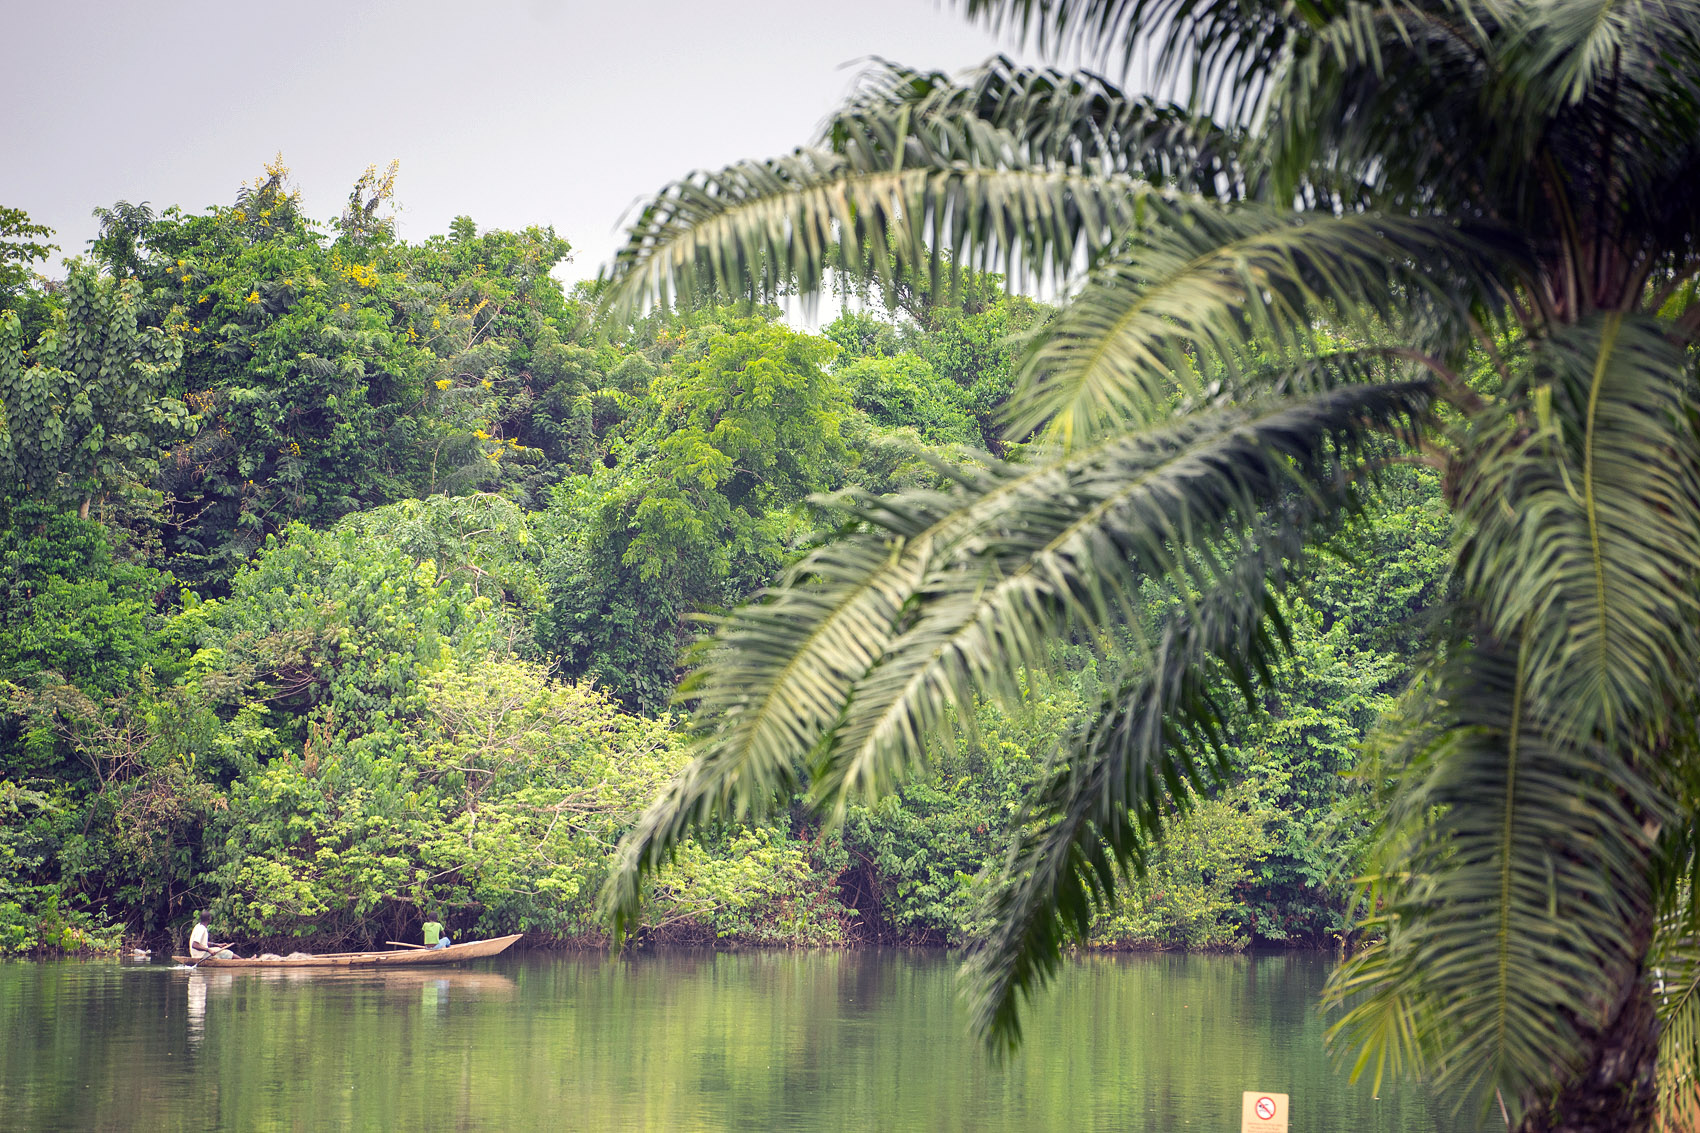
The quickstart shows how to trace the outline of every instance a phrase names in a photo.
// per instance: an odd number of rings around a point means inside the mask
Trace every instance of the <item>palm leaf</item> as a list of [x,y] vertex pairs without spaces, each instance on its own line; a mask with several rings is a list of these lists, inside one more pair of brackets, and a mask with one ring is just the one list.
[[961,0],[968,14],[1002,30],[1033,40],[1049,54],[1090,58],[1113,70],[1138,71],[1146,82],[1158,89],[1183,85],[1225,121],[1249,121],[1254,117],[1269,89],[1271,77],[1281,72],[1308,20],[1324,20],[1339,4],[1308,4],[1304,9],[1239,0]]
[[1644,940],[1636,935],[1653,908],[1648,875],[1654,845],[1641,817],[1662,811],[1663,801],[1645,779],[1608,746],[1553,737],[1529,694],[1532,648],[1498,645],[1483,627],[1475,645],[1457,639],[1434,679],[1426,726],[1404,769],[1374,857],[1371,895],[1385,939],[1335,973],[1330,998],[1347,1007],[1330,1040],[1359,1050],[1356,1069],[1420,1060],[1425,1045],[1446,1052],[1432,1067],[1439,1089],[1485,1109],[1496,1090],[1515,1107],[1583,1063],[1588,1053],[1582,1028],[1599,1025],[1616,992],[1637,977]]
[[[959,157],[941,138],[889,152],[881,146],[850,147],[848,156],[821,149],[800,149],[790,156],[700,173],[674,183],[641,211],[615,260],[603,306],[617,318],[629,317],[647,295],[664,304],[675,294],[685,298],[717,288],[749,298],[768,298],[787,286],[813,293],[829,268],[889,286],[900,274],[922,272],[937,278],[949,248],[953,263],[1066,276],[1080,257],[1091,258],[1117,241],[1126,229],[1171,195],[1127,176],[1102,176],[1012,159],[1004,137],[989,129],[965,140],[969,150]],[[995,165],[971,163],[973,151],[1002,150],[1006,159]]]
[[[958,138],[974,127],[991,129],[1001,144],[1013,144],[1027,163],[1061,166],[1088,172],[1130,175],[1150,184],[1172,186],[1209,196],[1242,197],[1247,172],[1240,159],[1243,137],[1186,108],[1129,94],[1111,80],[1093,72],[1026,67],[1000,55],[956,79],[939,72],[922,72],[883,61],[862,76],[855,97],[826,127],[821,142],[840,154],[858,145],[886,149],[919,144],[911,134],[915,123],[925,124],[928,133]],[[984,150],[977,161],[996,163],[1000,155]]]
[[1177,371],[1234,368],[1251,340],[1273,354],[1303,356],[1317,349],[1315,324],[1326,318],[1380,337],[1388,326],[1410,326],[1410,312],[1423,308],[1456,326],[1466,317],[1471,300],[1507,287],[1504,248],[1449,221],[1372,215],[1315,216],[1245,205],[1239,209],[1193,210],[1182,224],[1167,224],[1139,234],[1044,328],[1025,360],[1010,412],[1010,435],[1020,437],[1049,422],[1064,442],[1149,418],[1166,405]]
[[1460,512],[1469,533],[1459,552],[1458,578],[1488,613],[1490,631],[1503,639],[1522,632],[1527,652],[1526,694],[1542,706],[1544,726],[1560,741],[1620,743],[1637,739],[1700,679],[1700,599],[1700,445],[1695,436],[1696,405],[1682,352],[1654,321],[1604,315],[1535,344],[1531,376],[1509,394],[1528,408],[1526,418],[1498,411],[1478,422],[1471,447],[1481,454],[1462,486]]
[[1409,426],[1428,404],[1426,383],[1335,389],[1312,395],[1197,411],[1161,428],[1122,434],[1102,444],[1029,469],[987,506],[964,509],[970,539],[932,562],[917,591],[920,609],[849,696],[856,708],[814,762],[814,799],[834,809],[887,792],[925,759],[926,741],[978,693],[1016,696],[1020,671],[1043,664],[1045,641],[1072,626],[1101,627],[1126,617],[1137,604],[1136,588],[1143,578],[1170,578],[1183,593],[1219,584],[1220,556],[1287,491],[1303,491],[1337,508],[1350,482],[1345,473],[1368,435]]
[[1333,501],[1349,488],[1348,469],[1369,436],[1410,425],[1429,402],[1426,383],[1340,388],[1248,406],[1210,406],[1160,428],[1126,434],[1028,465],[989,464],[983,472],[962,472],[956,489],[856,502],[860,530],[809,556],[761,600],[724,620],[686,693],[699,699],[692,723],[701,739],[695,760],[625,839],[604,896],[618,930],[633,922],[644,875],[660,866],[680,839],[715,813],[754,813],[801,782],[797,759],[811,751],[812,804],[830,813],[889,789],[926,762],[926,739],[978,693],[1011,693],[1022,669],[1040,663],[1044,636],[1068,624],[1103,625],[1126,615],[1140,577],[1172,577],[1184,593],[1212,584],[1210,547],[1235,545],[1233,536],[1288,493]]
[[1220,760],[1201,757],[1219,746],[1220,709],[1211,696],[1224,676],[1250,693],[1259,682],[1266,687],[1285,632],[1275,596],[1304,560],[1305,537],[1337,524],[1349,501],[1301,499],[1274,524],[1260,526],[1188,610],[1169,624],[1137,673],[1106,696],[1096,716],[1066,756],[1052,763],[1049,781],[1030,805],[985,913],[993,927],[974,947],[965,966],[974,1027],[1000,1054],[1014,1051],[1021,1041],[1020,1011],[1054,975],[1068,944],[1085,942],[1096,914],[1114,905],[1117,880],[1144,870],[1149,844],[1160,836],[1165,821],[1184,810],[1195,792],[1208,792],[1225,782],[1229,768]]
[[[1671,1133],[1686,1128],[1681,1122],[1692,1122],[1700,1112],[1700,936],[1693,911],[1680,907],[1661,922],[1651,961],[1655,997],[1663,1027],[1660,1042],[1658,1077],[1661,1109]],[[1685,905],[1693,905],[1692,889],[1685,891]]]

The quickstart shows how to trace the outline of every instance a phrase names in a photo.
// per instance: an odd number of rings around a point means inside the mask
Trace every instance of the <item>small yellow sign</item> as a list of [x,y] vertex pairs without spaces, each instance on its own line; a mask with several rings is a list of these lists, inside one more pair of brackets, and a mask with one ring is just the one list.
[[1251,1091],[1242,1095],[1242,1122],[1241,1133],[1289,1133],[1289,1100],[1287,1094]]

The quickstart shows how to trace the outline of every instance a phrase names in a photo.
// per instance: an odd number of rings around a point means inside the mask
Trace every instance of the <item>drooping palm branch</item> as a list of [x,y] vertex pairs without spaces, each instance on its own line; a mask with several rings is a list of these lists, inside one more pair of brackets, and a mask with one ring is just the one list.
[[[1664,1030],[1661,1040],[1659,1078],[1661,1113],[1665,1118],[1659,1133],[1687,1133],[1700,1118],[1700,926],[1684,906],[1692,906],[1692,873],[1677,905],[1662,918],[1652,957],[1652,973]],[[1691,826],[1689,844],[1693,846]]]
[[[1052,460],[958,471],[954,488],[858,501],[852,512],[860,528],[803,558],[764,598],[728,615],[684,692],[697,701],[700,755],[626,838],[610,894],[619,929],[635,915],[641,875],[660,866],[689,829],[721,813],[758,815],[809,780],[812,801],[827,812],[888,792],[925,763],[928,739],[978,690],[1012,693],[1022,670],[1042,663],[1044,641],[1069,626],[1102,627],[1125,615],[1141,577],[1171,578],[1183,592],[1219,589],[1226,564],[1249,552],[1246,531],[1286,505],[1289,527],[1320,523],[1346,509],[1365,443],[1383,429],[1409,428],[1431,398],[1426,382],[1341,387],[1245,405],[1224,404],[1137,432],[1116,434]],[[1176,782],[1184,773],[1159,767],[1160,776]],[[1235,622],[1236,632],[1254,633],[1256,624]]]

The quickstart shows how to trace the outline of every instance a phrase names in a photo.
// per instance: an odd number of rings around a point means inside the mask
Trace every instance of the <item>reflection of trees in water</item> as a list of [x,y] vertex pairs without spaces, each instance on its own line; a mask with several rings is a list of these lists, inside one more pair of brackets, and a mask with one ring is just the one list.
[[271,989],[292,996],[322,991],[330,1001],[358,999],[361,992],[376,992],[379,998],[417,994],[429,1017],[443,1014],[452,998],[506,997],[518,989],[514,980],[503,972],[452,970],[439,967],[427,969],[359,970],[267,968],[244,971],[225,969],[188,969],[186,973],[187,1034],[191,1051],[199,1049],[205,1037],[208,993],[217,995]]
[[953,957],[932,952],[869,951],[651,954],[629,960],[543,954],[503,963],[500,971],[424,969],[371,972],[184,970],[75,964],[0,965],[0,1033],[40,1040],[0,1043],[1,1128],[197,1130],[455,1127],[514,1130],[755,1128],[781,1130],[860,1128],[1012,1133],[1032,1129],[1109,1129],[1163,1133],[1217,1113],[1237,1118],[1242,1088],[1266,1085],[1303,1099],[1317,1133],[1429,1133],[1454,1128],[1444,1113],[1407,1089],[1378,1101],[1347,1089],[1328,1061],[1314,1004],[1329,965],[1323,956],[1093,956],[1071,964],[1030,1022],[1029,1043],[1014,1064],[996,1069],[964,1031]]

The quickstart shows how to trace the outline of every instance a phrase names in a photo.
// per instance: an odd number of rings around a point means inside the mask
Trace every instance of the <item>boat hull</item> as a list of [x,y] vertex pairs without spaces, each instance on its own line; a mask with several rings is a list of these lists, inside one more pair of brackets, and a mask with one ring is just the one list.
[[196,961],[187,956],[173,956],[177,962],[201,968],[339,968],[414,967],[450,963],[492,957],[504,951],[520,939],[522,933],[497,938],[465,942],[437,949],[411,949],[323,954],[289,959],[208,958]]

